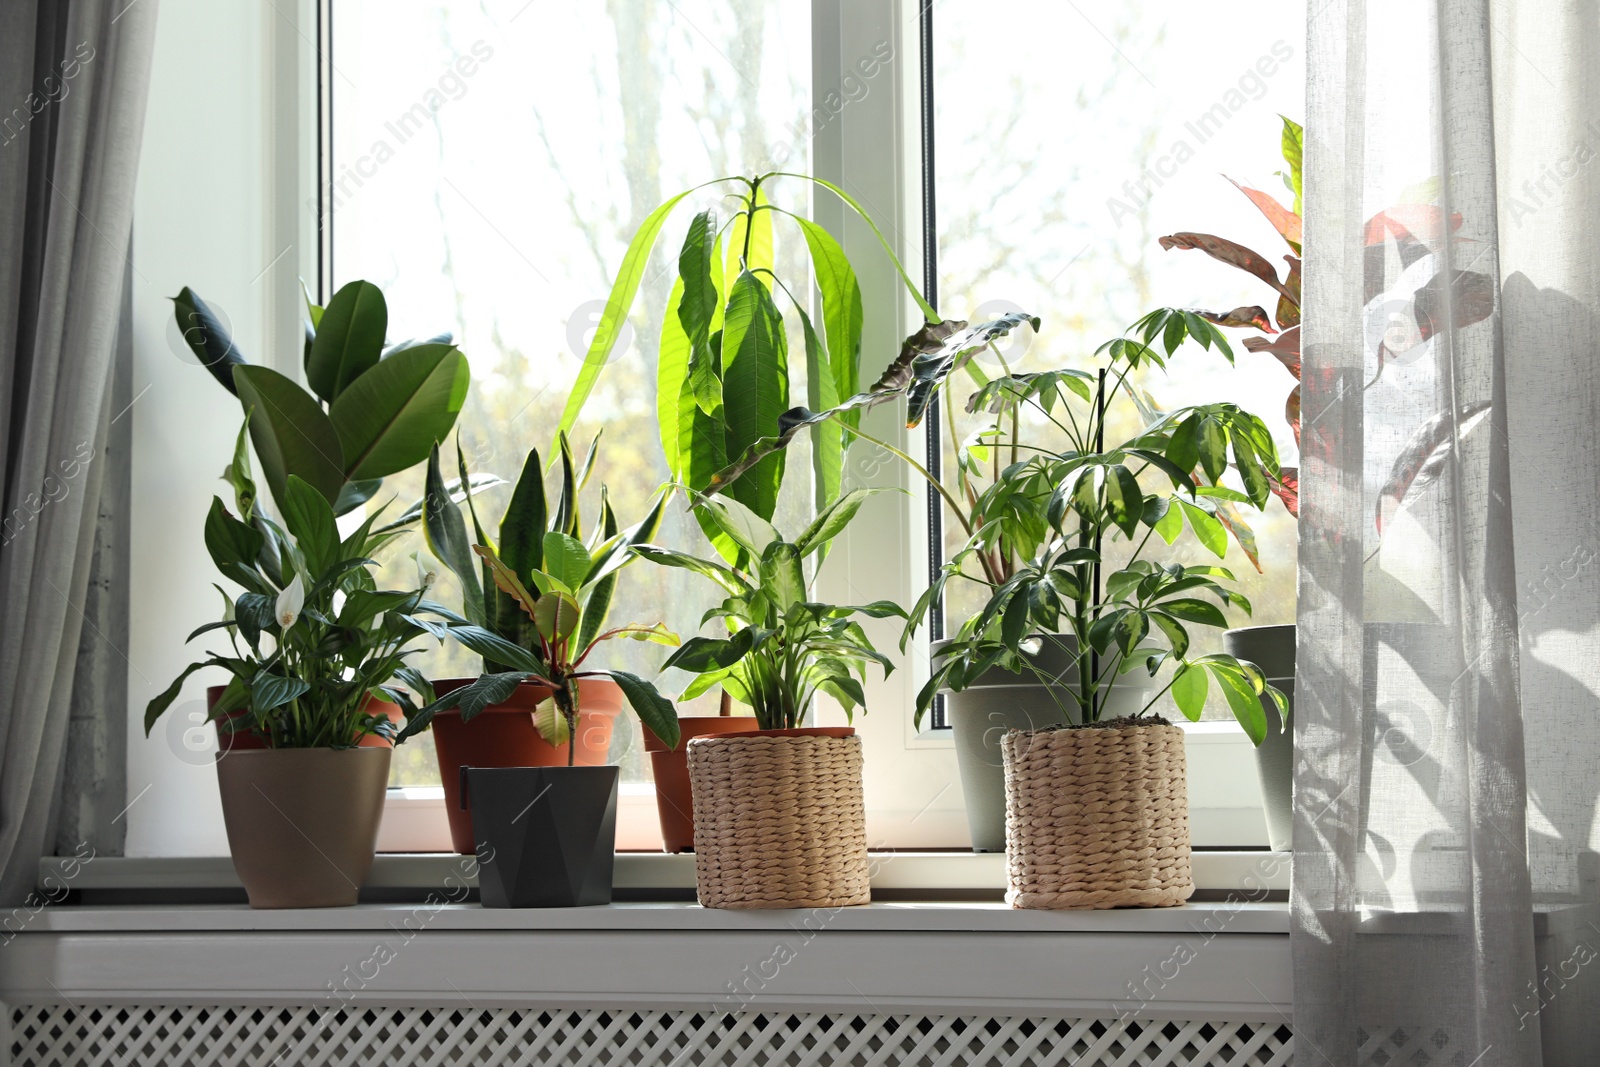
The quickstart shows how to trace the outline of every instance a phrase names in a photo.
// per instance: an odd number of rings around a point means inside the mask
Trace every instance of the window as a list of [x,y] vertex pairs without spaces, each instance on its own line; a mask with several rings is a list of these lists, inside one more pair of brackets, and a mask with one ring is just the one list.
[[[810,4],[804,0],[749,0],[717,5],[577,5],[500,11],[428,0],[332,0],[331,155],[327,170],[332,288],[361,277],[377,283],[389,297],[391,338],[452,332],[472,363],[473,388],[458,427],[469,467],[515,481],[530,447],[547,456],[562,409],[630,237],[659,202],[711,176],[769,171],[781,152],[785,169],[808,170],[809,141],[790,132],[810,110]],[[605,433],[585,514],[595,515],[602,479],[623,525],[641,518],[667,474],[657,433],[654,365],[661,312],[676,274],[676,244],[694,210],[717,204],[710,195],[700,207],[680,206],[654,255],[631,321],[631,339],[612,360],[573,437],[580,456],[595,433]],[[686,571],[638,563],[623,576],[611,616],[619,622],[664,620],[686,635],[718,600],[713,585]],[[619,716],[610,758],[624,767],[624,784],[649,785],[637,721]],[[397,748],[392,785],[437,785],[433,748],[426,741]],[[613,665],[652,675],[665,655],[658,646],[616,641],[604,650]],[[477,660],[457,647],[445,647],[416,660],[433,678],[477,673]],[[804,456],[796,456],[779,525],[798,530],[809,499]],[[702,535],[683,507],[672,507],[659,536],[665,543],[699,547]],[[509,497],[509,485],[484,492],[479,511],[490,525]],[[388,483],[405,501],[421,495],[419,470]],[[448,605],[459,599],[445,571],[437,595]],[[790,277],[798,274],[805,250],[790,243]],[[714,715],[714,693],[696,702]],[[805,214],[806,199],[783,206]]]
[[[194,168],[188,128],[148,137],[142,160],[133,263],[164,294],[193,283],[227,318],[248,357],[297,374],[303,277],[325,298],[340,282],[369,277],[388,293],[391,337],[453,332],[473,363],[474,387],[460,438],[473,468],[513,478],[529,446],[545,447],[628,236],[660,199],[711,175],[773,169],[772,160],[834,180],[867,206],[914,275],[927,247],[920,235],[919,35],[924,4],[901,0],[757,0],[549,5],[401,0],[278,0],[267,13],[210,4],[167,35],[150,113],[194,114],[230,166]],[[1301,12],[1251,0],[1225,22],[1146,0],[1102,5],[944,0],[932,8],[938,306],[949,316],[972,318],[1011,304],[1042,314],[1046,327],[1016,358],[1040,367],[1096,344],[1156,302],[1214,308],[1264,301],[1232,272],[1193,253],[1160,252],[1154,237],[1181,228],[1221,233],[1270,252],[1270,231],[1217,172],[1273,189],[1275,112],[1299,115]],[[170,308],[145,300],[136,311],[136,419],[128,844],[130,855],[219,855],[226,850],[210,757],[187,742],[189,719],[175,713],[165,744],[142,741],[143,705],[190,657],[172,638],[215,609],[198,526],[171,517],[203,514],[239,417],[170,331]],[[913,729],[909,709],[927,669],[925,629],[900,670],[867,686],[869,714],[855,720],[866,744],[870,843],[875,847],[960,847],[967,837],[958,777],[949,738]],[[688,203],[669,226],[632,319],[633,337],[603,378],[575,444],[605,424],[604,476],[623,516],[637,513],[663,476],[652,411],[655,336]],[[921,486],[900,462],[857,446],[847,476],[909,491],[875,498],[828,558],[822,598],[913,602],[926,583],[929,535]],[[872,234],[829,201],[793,190],[791,207],[834,229],[857,266],[868,311],[863,366],[882,367],[917,321]],[[1242,354],[1239,373],[1202,354],[1186,364],[1197,376],[1150,383],[1160,396],[1228,393],[1267,416],[1280,409],[1288,381]],[[676,629],[693,632],[711,590],[661,568],[634,566],[618,613],[652,617],[665,606]],[[1266,573],[1248,588],[1261,622],[1291,618],[1293,525],[1284,517],[1257,523]],[[634,723],[623,720],[613,752],[636,796],[649,789]],[[400,749],[395,783],[414,786],[437,781],[427,740]],[[874,436],[916,450],[892,410],[868,413]],[[470,673],[477,665],[448,651],[425,665],[438,674]],[[661,537],[694,545],[699,533],[676,509]],[[795,477],[783,522],[792,526],[810,488]],[[389,483],[403,505],[421,490],[417,473]],[[660,650],[638,645],[636,667],[654,668]],[[896,646],[897,626],[874,625],[881,648]],[[198,677],[185,708],[204,719]],[[1153,195],[1135,194],[1149,167]]]

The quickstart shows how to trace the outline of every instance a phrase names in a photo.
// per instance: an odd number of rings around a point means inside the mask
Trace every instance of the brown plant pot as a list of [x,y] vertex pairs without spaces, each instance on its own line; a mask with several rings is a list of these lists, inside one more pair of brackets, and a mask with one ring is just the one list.
[[[216,731],[219,752],[269,750],[265,740],[247,731],[231,732],[223,730],[219,723]],[[369,697],[365,707],[372,712],[385,714],[398,732],[404,721],[402,709],[392,702],[377,700]],[[358,743],[359,747],[392,749],[392,742],[376,734],[363,735]],[[215,707],[226,686],[212,686],[207,688],[207,711]],[[229,720],[243,714],[242,710],[228,713],[222,717]]]
[[[459,786],[461,767],[490,768],[567,766],[570,744],[555,747],[546,742],[534,726],[532,713],[551,692],[545,687],[524,682],[507,701],[489,707],[465,723],[457,709],[437,713],[431,726],[443,788],[453,850],[462,855],[473,855],[475,847],[470,808],[462,805]],[[619,687],[608,679],[590,679],[580,682],[580,708],[574,766],[601,766],[606,763],[615,719],[625,700]],[[434,681],[435,692],[441,696],[470,684],[474,678],[457,678]]]
[[1141,723],[1118,720],[1108,725],[1007,732],[1002,743],[1006,788],[1008,903],[1017,908],[1056,909],[1180,905],[1193,894],[1183,730],[1163,722]]
[[687,746],[694,812],[697,896],[702,906],[737,909],[775,909],[848,906],[871,902],[863,795],[861,742],[848,727],[732,733],[695,739]]
[[679,718],[680,740],[676,748],[668,748],[648,728],[643,731],[645,749],[650,755],[664,851],[670,853],[691,852],[694,847],[694,824],[692,794],[688,770],[687,745],[693,738],[738,733],[756,732],[757,720],[752,716],[688,716]]
[[235,750],[218,756],[216,765],[225,823],[233,862],[253,908],[300,908],[356,905],[361,886],[371,868],[383,810],[392,749],[388,748]]

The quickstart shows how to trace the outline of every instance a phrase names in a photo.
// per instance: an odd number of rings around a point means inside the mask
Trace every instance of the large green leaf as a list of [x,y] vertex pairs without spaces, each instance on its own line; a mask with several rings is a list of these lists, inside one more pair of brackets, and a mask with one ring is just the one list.
[[[748,270],[735,281],[727,310],[723,341],[723,410],[726,455],[739,455],[763,438],[778,433],[778,417],[789,407],[788,388],[787,344],[783,322],[768,290]],[[778,452],[765,458],[725,492],[768,520],[775,512],[784,465],[784,453]]]
[[527,583],[530,573],[543,564],[543,537],[547,531],[547,504],[542,463],[537,450],[530,450],[511,498],[503,514],[499,529],[498,557],[521,580]]
[[[712,258],[720,254],[715,213],[708,210],[696,216],[689,229],[679,257],[680,276],[683,298],[679,303],[669,305],[669,317],[674,317],[689,345],[688,363],[682,370],[702,411],[712,413],[721,403],[721,374],[717,352],[711,344],[713,326],[721,307],[720,272]],[[675,396],[681,383],[681,379],[669,383],[670,394]],[[663,348],[668,340],[668,332],[663,332]]]
[[795,545],[803,556],[822,549],[845,528],[868,498],[880,492],[889,491],[889,487],[858,487],[838,498],[821,509],[814,520],[796,540]]
[[[814,505],[819,513],[837,498],[841,487],[845,430],[840,426],[823,425],[814,432],[812,449]],[[806,359],[807,403],[815,410],[829,410],[837,405],[839,395],[836,391],[829,350],[822,345],[807,314],[797,305],[796,310],[801,320]],[[820,545],[823,556],[827,549],[827,541]]]
[[370,282],[353,281],[340,288],[321,313],[312,344],[306,358],[306,378],[315,393],[331,404],[354,381],[378,362],[382,354],[387,328],[387,307],[381,290]]
[[177,297],[173,298],[175,319],[185,341],[201,362],[226,389],[237,394],[233,376],[234,367],[246,364],[225,327],[207,304],[188,287],[183,287]]
[[331,405],[329,414],[342,444],[346,477],[350,480],[378,478],[404,470],[425,460],[435,443],[445,439],[465,401],[469,380],[468,364],[463,354],[448,344],[425,344],[398,353],[379,362],[349,385]]
[[234,368],[233,381],[249,419],[251,439],[269,488],[281,508],[285,500],[288,474],[295,474],[322,494],[330,503],[337,499],[344,483],[344,456],[338,431],[315,399],[289,378],[267,367],[243,365]]
[[800,552],[795,545],[780,540],[770,544],[760,560],[760,570],[762,590],[779,611],[785,611],[790,605],[807,601],[807,592]]
[[668,300],[667,313],[663,321],[658,350],[656,393],[658,430],[668,471],[674,477],[682,477],[679,457],[682,414],[680,396],[688,380],[691,348],[691,341],[681,321],[684,296],[683,280],[675,281]]
[[485,591],[472,553],[460,508],[451,500],[442,476],[439,445],[434,445],[430,452],[425,484],[423,532],[429,551],[457,576],[462,589],[464,614],[476,625],[486,625],[486,610]]
[[635,234],[627,250],[581,369],[569,395],[559,426],[563,433],[571,430],[620,337],[657,238],[669,214],[677,204],[696,189],[691,189],[672,197],[653,211]]
[[219,569],[228,570],[230,564],[249,568],[255,566],[264,541],[262,533],[249,524],[241,522],[228,513],[221,499],[215,496],[204,526],[204,539],[208,552]]
[[899,274],[909,293],[929,323],[941,322],[941,316],[922,295],[895,254],[890,244],[875,222],[858,201],[834,183],[814,176],[789,172],[776,172],[775,176],[792,177],[812,182],[829,190],[856,213],[870,228]]
[[627,672],[612,669],[607,673],[621,689],[643,724],[665,745],[676,747],[680,738],[680,729],[676,709],[672,702],[660,693],[651,682]]
[[545,534],[543,541],[543,571],[573,590],[579,589],[590,572],[593,561],[581,541],[556,529]]
[[711,579],[728,592],[737,595],[750,593],[749,587],[733,570],[714,561],[707,560],[685,553],[649,544],[638,545],[635,550],[638,555],[658,564],[690,570]]
[[338,558],[340,551],[340,539],[333,509],[318,491],[296,475],[290,474],[285,498],[282,502],[283,521],[305,557],[308,568],[313,578],[321,576]]
[[[853,396],[860,388],[859,358],[864,312],[859,285],[854,271],[841,246],[825,228],[809,220],[795,216],[806,239],[822,300],[824,329],[830,358],[835,398]],[[851,411],[842,416],[851,425],[859,425],[860,411]],[[823,410],[837,403],[837,399],[826,404],[810,403],[813,410]]]

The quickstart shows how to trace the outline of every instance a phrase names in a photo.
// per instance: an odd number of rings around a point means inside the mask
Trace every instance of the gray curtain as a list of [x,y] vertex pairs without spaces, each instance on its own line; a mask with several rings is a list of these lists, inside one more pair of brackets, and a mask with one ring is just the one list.
[[1600,1057],[1600,825],[1600,256],[1600,6],[1585,0],[1318,0],[1309,8],[1304,365],[1293,931],[1297,1060],[1326,1064],[1578,1065]]
[[39,855],[51,848],[105,467],[104,454],[111,419],[112,372],[127,270],[135,181],[154,35],[156,0],[14,0],[0,5],[0,417],[0,709],[0,903],[15,904],[34,886]]

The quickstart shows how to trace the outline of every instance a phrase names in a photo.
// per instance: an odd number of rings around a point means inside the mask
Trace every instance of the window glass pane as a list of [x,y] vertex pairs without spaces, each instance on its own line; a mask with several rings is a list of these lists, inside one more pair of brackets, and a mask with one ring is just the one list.
[[[530,446],[545,452],[628,241],[648,213],[666,197],[713,177],[775,168],[809,171],[809,142],[793,133],[810,113],[810,4],[804,0],[759,0],[687,5],[639,0],[559,5],[482,5],[404,0],[333,0],[332,182],[334,282],[371,279],[388,295],[391,340],[451,331],[472,362],[473,389],[459,428],[471,468],[515,480]],[[655,346],[683,232],[693,211],[717,201],[680,205],[645,273],[627,344],[619,348],[587,407],[573,442],[580,451],[602,426],[606,438],[584,513],[594,516],[602,477],[622,525],[638,521],[665,475],[655,416]],[[687,636],[716,599],[711,584],[684,571],[637,564],[624,574],[611,617],[617,622],[662,620]],[[436,784],[432,745],[426,742],[397,749],[393,784]],[[611,756],[624,766],[624,781],[648,781],[635,722],[619,721]],[[779,524],[793,529],[809,495],[804,450],[792,455]],[[666,650],[619,640],[603,650],[611,665],[653,675]],[[682,506],[672,506],[659,539],[698,551],[708,548]],[[447,649],[416,660],[434,678],[476,673],[475,658]],[[419,536],[388,562],[392,583],[411,580],[410,547],[422,548]],[[420,470],[385,484],[405,504],[421,494]],[[804,248],[780,248],[780,275],[802,276]],[[807,214],[807,194],[797,184],[772,195],[784,207]],[[485,492],[480,513],[491,526],[509,490]],[[453,604],[458,594],[441,580],[438,597]]]
[[[935,9],[936,177],[940,311],[947,317],[980,320],[1023,309],[1044,319],[1038,337],[1014,337],[1001,351],[1014,371],[1089,366],[1093,351],[1156,306],[1226,310],[1251,304],[1274,310],[1277,294],[1264,283],[1195,251],[1162,251],[1157,238],[1183,230],[1215,234],[1257,250],[1284,274],[1288,246],[1229,178],[1293,204],[1282,177],[1280,114],[1301,120],[1304,88],[1304,7],[1279,0],[1239,0],[1226,6],[1129,0],[1097,5],[1021,0],[1000,4],[948,0]],[[1298,464],[1284,406],[1296,380],[1270,354],[1246,352],[1241,341],[1255,331],[1229,331],[1238,367],[1194,345],[1181,351],[1168,374],[1146,373],[1140,383],[1162,407],[1230,400],[1267,420],[1286,466]],[[1265,515],[1244,512],[1259,544],[1260,573],[1231,542],[1226,563],[1255,607],[1254,623],[1294,622],[1296,522],[1275,499]],[[986,600],[982,586],[954,582],[947,608],[948,633]],[[1186,532],[1167,558],[1190,563],[1217,562]],[[1220,651],[1220,632],[1194,628],[1198,652]],[[947,553],[965,541],[957,524],[945,522]],[[946,472],[955,469],[948,430],[941,445]],[[958,435],[978,425],[958,410]],[[1131,415],[1118,429],[1130,437],[1139,427]],[[988,375],[1002,373],[997,358],[981,363]],[[1206,716],[1229,717],[1214,700]]]

